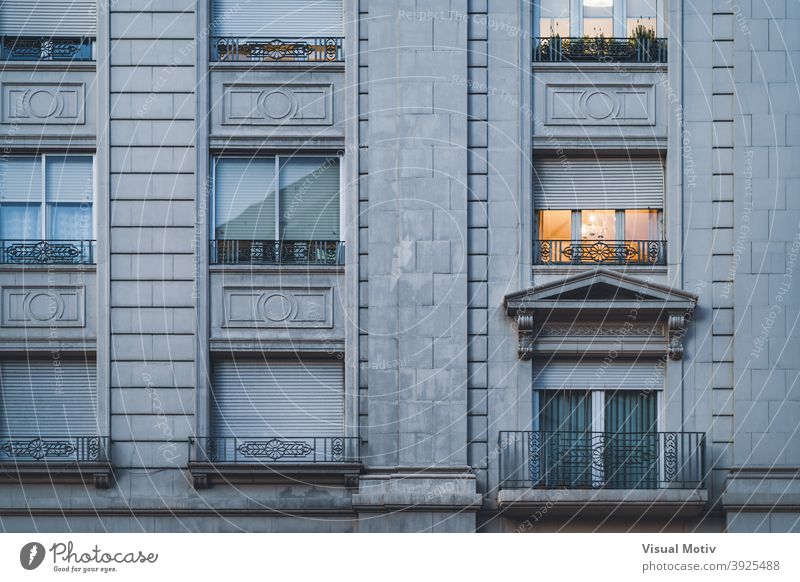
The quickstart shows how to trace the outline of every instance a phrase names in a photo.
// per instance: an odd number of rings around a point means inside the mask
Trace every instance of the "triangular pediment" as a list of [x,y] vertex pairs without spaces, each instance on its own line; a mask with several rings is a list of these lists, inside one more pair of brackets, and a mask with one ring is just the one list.
[[606,269],[596,269],[540,286],[510,294],[505,297],[505,304],[510,314],[545,309],[549,311],[560,309],[603,309],[607,310],[636,308],[675,311],[692,311],[698,297],[685,291],[654,283]]

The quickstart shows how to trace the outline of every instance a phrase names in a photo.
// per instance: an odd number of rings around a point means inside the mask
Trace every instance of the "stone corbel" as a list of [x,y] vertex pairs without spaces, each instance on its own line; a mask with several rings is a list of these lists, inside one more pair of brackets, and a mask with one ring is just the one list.
[[534,315],[520,313],[515,316],[515,322],[518,334],[518,355],[520,359],[525,360],[531,359],[533,352],[534,332]]
[[670,314],[668,317],[668,354],[671,360],[681,360],[684,351],[683,340],[688,324],[688,319],[685,314]]

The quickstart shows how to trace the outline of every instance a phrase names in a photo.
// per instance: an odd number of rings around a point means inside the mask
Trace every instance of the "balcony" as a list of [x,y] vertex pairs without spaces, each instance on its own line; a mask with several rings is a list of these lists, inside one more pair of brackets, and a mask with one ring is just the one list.
[[667,39],[643,37],[636,38],[572,37],[556,37],[538,37],[533,39],[533,49],[532,54],[534,63],[559,62],[586,63],[594,62],[607,63],[667,63]]
[[0,437],[0,482],[15,481],[33,482],[38,481],[50,483],[55,482],[93,481],[97,488],[109,488],[111,480],[111,471],[109,459],[109,438],[100,436],[70,436],[38,435],[28,436]]
[[339,266],[344,264],[344,241],[242,240],[216,240],[210,242],[210,263],[220,265],[236,265],[240,264],[263,265]]
[[538,265],[625,265],[658,266],[666,264],[666,241],[650,240],[607,241],[603,240],[536,240],[533,246],[533,264]]
[[212,37],[210,59],[214,61],[233,62],[243,61],[258,62],[340,62],[344,60],[343,49],[343,38],[337,37],[304,38],[300,37],[292,38],[288,37],[280,38],[254,38]]
[[277,436],[273,437],[206,437],[189,439],[189,468],[196,489],[208,488],[210,477],[219,477],[226,482],[246,483],[259,482],[274,482],[289,479],[299,479],[316,482],[342,482],[351,486],[357,479],[361,464],[359,439],[355,437],[332,436],[328,437]]
[[575,513],[641,511],[675,513],[689,513],[701,511],[707,500],[704,482],[705,468],[705,434],[693,432],[651,432],[645,433],[502,431],[499,437],[500,492],[499,503],[506,508],[529,509],[552,502],[557,508],[554,514]]
[[92,240],[0,240],[0,264],[23,265],[91,265],[96,263],[95,253],[96,241]]
[[0,36],[0,61],[95,61],[94,55],[95,39],[82,37],[32,37]]

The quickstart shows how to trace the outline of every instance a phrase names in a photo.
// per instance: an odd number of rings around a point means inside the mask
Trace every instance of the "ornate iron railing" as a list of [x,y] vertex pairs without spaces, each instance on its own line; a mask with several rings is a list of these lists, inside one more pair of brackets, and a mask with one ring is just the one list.
[[599,240],[538,240],[534,242],[533,255],[533,263],[543,265],[603,264],[626,265],[666,265],[666,241],[650,240],[609,241]]
[[250,38],[212,37],[211,48],[211,61],[267,61],[336,62],[344,60],[343,49],[343,39],[339,37],[295,38]]
[[108,452],[109,438],[100,436],[39,436],[0,436],[0,462],[27,463],[92,462],[100,462],[108,460]]
[[576,489],[593,488],[627,489],[700,488],[704,487],[705,445],[705,434],[695,432],[657,432],[635,433],[589,432],[501,431],[499,437],[499,458],[501,486],[508,488],[531,487]]
[[96,240],[0,240],[0,264],[92,264],[96,263],[95,252]]
[[82,37],[56,37],[0,36],[0,60],[23,61],[95,61],[94,52],[95,39]]
[[284,437],[206,437],[189,439],[189,459],[194,462],[263,464],[284,463],[306,464],[333,463],[360,463],[359,439],[355,437],[304,437],[300,436]]
[[281,241],[265,240],[261,241],[251,240],[216,240],[211,242],[210,255],[210,264],[256,264],[279,265],[344,265],[344,241]]
[[538,37],[533,39],[533,62],[598,62],[667,63],[667,38],[648,38],[562,37]]

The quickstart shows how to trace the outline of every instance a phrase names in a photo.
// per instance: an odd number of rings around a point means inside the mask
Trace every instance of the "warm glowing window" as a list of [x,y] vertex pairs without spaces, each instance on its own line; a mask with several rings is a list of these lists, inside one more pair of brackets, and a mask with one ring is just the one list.
[[626,35],[629,37],[636,36],[640,36],[643,31],[649,31],[654,35],[657,28],[657,4],[656,0],[626,0],[626,11],[625,15],[626,21]]
[[570,37],[570,0],[541,0],[539,10],[539,35],[545,37],[557,36],[566,37]]
[[625,240],[652,240],[658,238],[658,211],[649,209],[637,209],[633,210],[624,210]]
[[580,212],[581,218],[581,227],[580,236],[581,240],[616,240],[616,210],[584,210]]
[[571,237],[571,232],[572,210],[551,210],[549,211],[541,211],[539,225],[540,238],[543,240],[569,240]]

